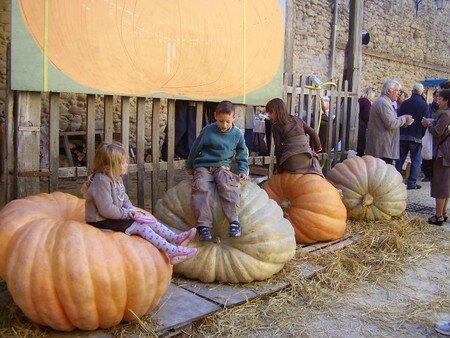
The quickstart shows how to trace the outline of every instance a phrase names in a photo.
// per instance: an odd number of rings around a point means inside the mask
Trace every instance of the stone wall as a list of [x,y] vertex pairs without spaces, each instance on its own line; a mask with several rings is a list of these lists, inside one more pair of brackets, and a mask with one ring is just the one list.
[[[450,31],[450,4],[443,13],[436,10],[434,1],[430,0],[423,1],[420,5],[419,14],[416,18],[412,1],[406,0],[364,0],[363,30],[368,31],[372,37],[369,45],[363,47],[362,89],[368,87],[381,88],[381,84],[388,78],[395,78],[401,81],[405,89],[411,88],[413,83],[428,78],[445,78],[449,76],[450,58],[446,32]],[[294,47],[293,64],[295,72],[307,75],[316,74],[323,80],[327,79],[330,61],[334,0],[292,0],[294,5]],[[10,0],[2,0],[0,4],[0,108],[3,109],[5,98],[6,76],[6,47],[10,37]],[[84,125],[85,100],[83,95],[65,95],[61,105],[62,125],[72,129],[77,126],[82,129]],[[335,77],[343,73],[344,49],[348,33],[349,0],[340,0],[337,33],[337,46],[335,64]],[[81,113],[81,122],[77,116],[70,116],[70,107],[78,107],[77,113]],[[97,99],[98,114],[101,115],[102,107],[101,100]],[[165,109],[163,115],[161,129],[165,126]],[[44,103],[44,121],[47,115],[46,103]],[[149,143],[151,135],[147,135],[147,143]],[[117,132],[120,124],[116,123]],[[118,104],[114,106],[117,113]]]
[[[448,38],[446,32],[450,31],[450,5],[442,12],[437,11],[434,1],[428,0],[421,3],[416,18],[413,2],[408,0],[393,1],[365,0],[364,4],[363,31],[369,32],[371,37],[370,43],[363,47],[363,59],[361,89],[369,87],[379,88],[386,79],[392,78],[399,79],[405,89],[410,89],[415,82],[430,78],[448,78],[450,70],[450,59]],[[327,80],[331,48],[331,33],[333,22],[333,16],[334,0],[323,1],[315,0],[306,1],[300,0],[294,0],[295,8],[294,41],[294,51],[293,64],[295,71],[306,75],[315,74]],[[335,76],[342,76],[344,61],[344,50],[348,35],[349,0],[340,0],[339,5],[337,29],[337,46],[335,64]]]

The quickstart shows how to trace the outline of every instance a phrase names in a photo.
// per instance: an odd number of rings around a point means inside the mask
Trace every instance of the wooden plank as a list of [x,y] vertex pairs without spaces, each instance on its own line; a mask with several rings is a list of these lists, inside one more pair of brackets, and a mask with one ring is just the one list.
[[203,123],[203,102],[197,102],[196,105],[196,137],[198,137],[202,129]]
[[332,241],[322,242],[317,243],[310,245],[301,246],[301,248],[297,249],[302,253],[306,253],[322,249],[335,243],[337,243],[341,241],[346,239],[348,237],[345,237],[340,239]]
[[167,165],[166,186],[167,190],[174,186],[174,169],[175,171],[174,162],[174,158],[175,154],[174,150],[175,144],[175,100],[169,99],[167,103],[167,161]]
[[86,99],[87,103],[86,139],[86,152],[87,150],[86,157],[86,164],[88,168],[92,168],[93,166],[95,151],[95,95],[87,95]]
[[302,275],[305,279],[313,277],[316,273],[324,269],[324,266],[316,264],[311,263],[306,261],[302,261],[298,262],[298,261],[293,264],[297,267],[297,269],[301,271]]
[[53,192],[58,190],[58,179],[59,157],[59,131],[60,113],[59,109],[60,103],[60,97],[59,93],[50,93],[49,104],[49,168],[50,172],[49,187],[49,191]]
[[158,198],[159,186],[159,152],[160,154],[159,143],[160,133],[159,131],[161,100],[159,99],[153,98],[152,111],[152,160],[153,164],[152,179],[152,201],[151,203],[153,212],[155,209]]
[[144,170],[145,154],[145,98],[139,97],[137,100],[136,123],[136,152],[137,174],[137,197],[138,207],[145,209],[145,174]]
[[16,196],[16,189],[15,191],[16,183],[15,167],[16,163],[15,157],[14,136],[15,125],[14,112],[14,103],[17,97],[12,91],[9,91],[7,97],[5,113],[5,141],[4,174],[5,186],[4,195],[5,204],[13,200]]
[[[39,171],[40,167],[40,133],[39,128],[37,132],[27,131],[21,131],[20,127],[40,127],[41,105],[41,92],[19,92],[18,97],[17,106],[18,110],[16,131],[17,135],[16,141],[17,170],[17,174],[23,171]],[[36,194],[40,192],[39,177],[17,177],[17,197],[22,198],[27,196]]]
[[361,235],[357,235],[349,237],[348,238],[333,244],[324,248],[323,249],[312,252],[311,255],[316,256],[320,256],[325,254],[329,252],[335,251],[346,247],[355,243],[361,240],[364,237]]
[[[130,127],[130,123],[129,119],[130,113],[130,101],[128,96],[122,96],[121,99],[121,138],[120,140],[128,155],[129,153],[129,142],[130,132],[129,134]],[[124,184],[128,192],[129,182],[129,175],[124,175],[123,180]],[[130,158],[129,161],[130,163]]]
[[[342,151],[344,151],[348,149],[347,144],[348,144],[347,139],[347,132],[349,123],[348,118],[348,100],[349,102],[348,93],[348,81],[344,81],[344,91],[343,95],[344,97],[343,101],[342,116],[343,125],[342,132],[342,142],[341,147]],[[341,160],[342,160],[346,159],[341,156]]]
[[[336,164],[339,160],[339,148],[340,128],[342,121],[342,111],[340,108],[340,104],[342,96],[342,91],[340,82],[338,82],[337,85],[337,94],[335,89],[331,91],[331,96],[330,103],[333,102],[334,104],[335,115],[336,125],[335,133],[334,156],[334,164]],[[340,146],[342,147],[342,140]],[[331,110],[331,105],[330,107],[330,112]]]
[[263,176],[267,176],[269,171],[270,170],[266,167],[254,165],[250,165],[249,168],[250,174],[258,175]]
[[104,141],[107,142],[111,143],[113,140],[113,133],[114,129],[113,120],[113,96],[109,95],[105,95],[104,98]]
[[238,284],[234,285],[227,284],[205,283],[194,281],[186,281],[179,285],[178,286],[204,298],[212,301],[224,307],[233,307],[244,303],[258,296],[258,294],[251,290]]
[[171,284],[168,290],[160,301],[158,306],[150,314],[159,324],[156,329],[156,333],[162,333],[165,331],[182,327],[192,322],[208,316],[221,310],[220,306],[202,298],[184,289],[173,284]]

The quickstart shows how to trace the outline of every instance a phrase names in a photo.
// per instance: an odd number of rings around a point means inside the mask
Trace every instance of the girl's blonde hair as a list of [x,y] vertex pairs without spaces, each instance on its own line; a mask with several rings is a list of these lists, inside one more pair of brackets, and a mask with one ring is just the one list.
[[292,121],[292,117],[287,113],[287,110],[285,104],[283,100],[278,98],[275,98],[271,100],[266,104],[266,111],[271,112],[275,114],[276,122],[285,125],[290,122]]
[[[110,143],[104,142],[98,146],[95,153],[93,166],[91,169],[92,174],[98,173],[102,173],[110,177],[113,181],[117,181],[120,177],[122,173],[122,165],[128,161],[128,154],[125,150],[121,143],[117,142]],[[88,178],[87,182],[83,185],[82,192],[86,193],[91,181],[92,176],[91,174]]]

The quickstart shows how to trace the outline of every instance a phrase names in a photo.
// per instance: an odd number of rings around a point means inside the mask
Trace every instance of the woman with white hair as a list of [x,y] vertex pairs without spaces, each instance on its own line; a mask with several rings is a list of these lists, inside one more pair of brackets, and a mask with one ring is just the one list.
[[397,100],[401,90],[401,86],[399,82],[395,80],[387,80],[384,84],[382,88],[381,96],[377,98],[371,106],[367,134],[365,154],[380,158],[389,164],[393,164],[393,161],[399,158],[399,141],[400,133],[399,128],[412,123],[413,119],[411,115],[405,115],[398,117],[396,112],[393,106],[393,102]]

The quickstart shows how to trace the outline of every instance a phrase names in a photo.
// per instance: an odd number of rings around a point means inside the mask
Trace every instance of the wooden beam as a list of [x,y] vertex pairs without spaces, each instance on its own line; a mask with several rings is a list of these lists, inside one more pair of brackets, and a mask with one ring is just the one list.
[[[130,113],[130,102],[129,97],[125,96],[122,96],[121,99],[121,140],[120,140],[127,154],[129,154],[129,135],[130,123],[129,119]],[[123,177],[125,187],[128,189],[129,183],[129,179],[128,175],[125,175],[124,179]]]
[[196,105],[196,137],[198,137],[202,129],[203,121],[203,102],[197,102]]
[[166,177],[167,185],[167,191],[174,186],[174,158],[175,154],[174,153],[175,131],[175,100],[169,99],[167,103],[167,163],[167,168],[168,168]]
[[59,157],[59,142],[60,136],[59,132],[60,112],[60,93],[50,93],[49,104],[49,168],[50,172],[49,187],[49,192],[58,191],[58,179]]
[[96,115],[95,108],[95,96],[89,94],[86,99],[87,101],[87,111],[86,134],[86,149],[87,153],[86,154],[86,158],[87,168],[92,168],[93,166],[95,151],[95,119]]
[[137,175],[137,197],[138,207],[145,209],[145,173],[144,169],[145,155],[145,98],[139,97],[137,100],[136,125],[136,153]]
[[159,145],[160,134],[159,129],[161,105],[161,100],[159,99],[153,98],[152,113],[152,161],[154,167],[152,173],[152,211],[154,212],[157,200],[158,200],[159,184],[159,154],[160,150]]
[[34,195],[40,192],[39,177],[20,177],[20,172],[39,171],[40,167],[40,136],[41,96],[41,92],[19,92],[17,104],[16,146],[17,166],[17,197],[22,198],[30,195]]
[[109,95],[105,95],[104,98],[104,141],[106,142],[110,142],[110,144],[113,140],[113,133],[114,129],[113,118],[113,96]]
[[14,144],[15,118],[14,114],[15,110],[14,108],[17,97],[13,92],[9,90],[7,97],[5,113],[6,114],[5,129],[5,157],[4,168],[5,190],[5,204],[17,197],[16,170],[16,151]]

